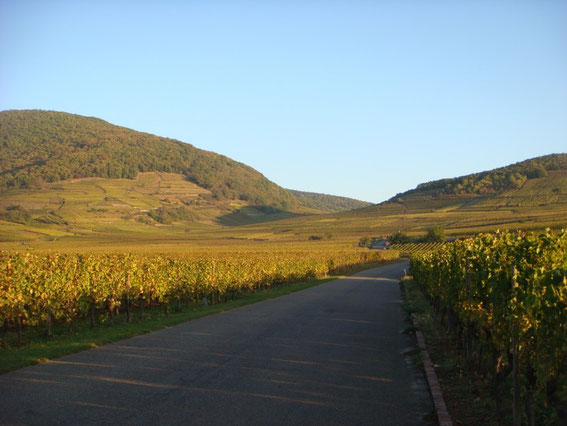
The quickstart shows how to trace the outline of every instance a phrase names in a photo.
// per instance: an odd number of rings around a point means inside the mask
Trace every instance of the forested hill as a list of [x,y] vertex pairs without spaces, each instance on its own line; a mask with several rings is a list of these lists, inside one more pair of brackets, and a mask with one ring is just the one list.
[[318,210],[332,213],[346,211],[366,207],[371,205],[371,203],[350,198],[318,193],[305,192],[294,190],[289,190],[298,200],[303,205]]
[[278,186],[250,167],[224,156],[196,148],[189,144],[113,125],[100,119],[59,112],[35,110],[13,110],[0,112],[0,191],[12,188],[39,188],[45,183],[75,178],[96,177],[133,179],[140,172],[154,171],[180,173],[196,184],[211,191],[216,199],[239,199],[255,205],[263,205],[286,209],[296,206],[298,202],[290,192]]
[[484,195],[497,194],[506,191],[520,188],[529,180],[548,176],[549,172],[560,170],[567,170],[567,154],[552,154],[523,161],[504,167],[460,177],[440,180],[420,184],[414,189],[395,196],[389,201],[394,201],[401,197],[420,195],[440,196],[447,195],[451,196]]

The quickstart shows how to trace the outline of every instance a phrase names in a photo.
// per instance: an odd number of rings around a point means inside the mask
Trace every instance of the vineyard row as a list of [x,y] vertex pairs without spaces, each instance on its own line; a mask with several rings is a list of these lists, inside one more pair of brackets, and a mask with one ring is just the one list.
[[357,250],[339,252],[253,253],[192,257],[145,256],[126,254],[54,254],[14,253],[0,252],[0,326],[16,327],[20,335],[23,326],[36,326],[44,323],[48,332],[53,321],[72,323],[74,319],[90,317],[93,322],[96,315],[108,315],[112,317],[119,311],[126,312],[129,322],[131,310],[155,303],[162,305],[165,309],[185,303],[200,303],[205,297],[210,304],[234,298],[240,293],[295,282],[323,277],[358,265],[396,258],[397,252],[376,252]]
[[392,249],[398,251],[402,255],[411,255],[416,253],[427,252],[432,251],[438,249],[446,243],[443,242],[426,242],[422,243],[406,243],[396,244],[392,245]]
[[[480,235],[474,238],[444,245],[435,252],[415,254],[411,259],[411,272],[437,310],[447,321],[448,327],[457,330],[460,341],[468,357],[475,357],[477,365],[491,376],[495,395],[507,394],[501,387],[513,381],[514,411],[516,420],[525,415],[532,425],[536,416],[542,425],[552,420],[551,407],[558,398],[559,388],[565,385],[567,358],[567,231],[556,233],[547,231],[540,235],[529,233],[501,233]],[[526,407],[523,415],[520,406]],[[537,407],[534,413],[534,400]]]

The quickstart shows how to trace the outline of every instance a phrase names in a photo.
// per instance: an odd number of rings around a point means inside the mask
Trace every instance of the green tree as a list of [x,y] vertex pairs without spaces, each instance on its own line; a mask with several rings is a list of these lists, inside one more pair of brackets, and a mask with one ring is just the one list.
[[539,178],[548,176],[548,174],[545,168],[545,167],[538,163],[535,163],[527,172],[527,177],[531,179]]
[[429,228],[426,235],[424,239],[425,242],[444,242],[446,238],[445,233],[445,231],[440,227],[432,227],[434,228]]
[[400,231],[399,231],[394,234],[389,236],[388,235],[388,240],[393,244],[398,244],[409,243],[413,242],[413,238],[405,234]]

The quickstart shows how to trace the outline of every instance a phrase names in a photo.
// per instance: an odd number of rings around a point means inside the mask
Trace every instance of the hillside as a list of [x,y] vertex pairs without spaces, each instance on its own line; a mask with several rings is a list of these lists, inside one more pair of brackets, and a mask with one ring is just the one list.
[[[261,234],[266,238],[278,239],[286,235],[306,239],[311,235],[332,234],[333,238],[354,242],[359,238],[365,236],[377,237],[390,235],[399,231],[415,236],[423,236],[429,227],[443,227],[449,236],[461,236],[497,230],[542,230],[548,227],[554,229],[567,228],[567,154],[554,154],[529,160],[506,167],[453,179],[448,179],[424,184],[382,203],[354,210],[324,215],[291,218],[270,224],[269,232],[263,225],[251,225],[245,229],[251,234]],[[499,176],[523,175],[522,184],[512,187],[497,184]],[[463,183],[471,188],[477,187],[476,191],[454,191],[455,186]],[[543,171],[529,173],[534,169]],[[494,184],[488,185],[490,179]]]
[[0,241],[26,241],[100,237],[109,240],[134,236],[138,238],[184,238],[197,232],[274,221],[303,215],[324,213],[362,205],[342,197],[306,193],[300,201],[289,191],[271,182],[254,169],[224,156],[196,148],[189,144],[116,126],[99,119],[58,112],[34,111],[0,111]]
[[546,227],[558,228],[567,226],[567,154],[553,154],[531,159],[496,169],[451,179],[446,179],[425,183],[411,190],[397,195],[388,201],[352,212],[352,217],[355,221],[364,218],[378,218],[388,220],[389,228],[409,232],[418,230],[422,231],[429,226],[441,226],[453,231],[454,234],[501,229],[542,229]]
[[521,189],[527,181],[548,176],[550,171],[567,170],[567,154],[551,154],[544,156],[530,159],[507,166],[491,170],[455,178],[438,180],[421,184],[414,189],[402,194],[398,194],[389,201],[398,201],[408,197],[428,195],[440,198],[447,196],[469,196],[494,195],[512,190]]
[[450,235],[456,236],[499,229],[535,229],[567,227],[567,154],[555,154],[528,160],[506,167],[451,179],[428,182],[377,205],[340,197],[286,190],[271,182],[254,169],[218,154],[201,150],[188,144],[112,125],[102,120],[63,113],[39,111],[6,111],[0,114],[0,248],[15,248],[25,244],[53,248],[84,247],[90,249],[123,246],[127,249],[155,244],[162,246],[185,244],[193,249],[204,245],[271,244],[278,248],[282,243],[335,244],[355,245],[361,236],[384,236],[399,231],[415,236],[422,235],[430,226],[441,226]]
[[293,190],[289,190],[298,200],[304,206],[324,212],[332,213],[351,210],[366,207],[371,205],[371,203],[350,198],[331,195]]
[[263,205],[281,209],[289,209],[297,206],[298,202],[290,192],[278,186],[250,167],[221,155],[199,149],[189,144],[136,131],[110,124],[100,119],[50,111],[29,110],[25,111],[0,111],[0,191],[12,188],[40,188],[49,183],[71,179],[95,177],[116,179],[120,178],[133,179],[141,172],[162,172],[183,174],[190,181],[209,191],[214,198],[220,200],[241,200],[253,205]]

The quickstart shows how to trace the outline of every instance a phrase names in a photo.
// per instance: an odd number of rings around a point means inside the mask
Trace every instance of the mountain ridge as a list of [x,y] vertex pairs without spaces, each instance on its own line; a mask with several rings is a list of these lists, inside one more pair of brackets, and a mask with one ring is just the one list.
[[300,202],[302,204],[308,207],[322,211],[331,213],[351,210],[372,205],[372,203],[351,198],[338,196],[327,194],[310,192],[288,189]]

